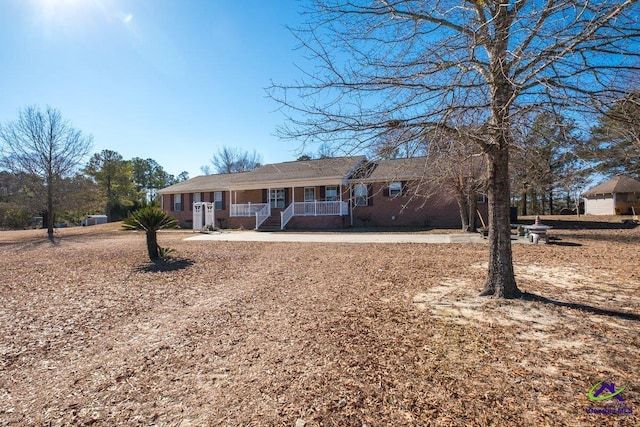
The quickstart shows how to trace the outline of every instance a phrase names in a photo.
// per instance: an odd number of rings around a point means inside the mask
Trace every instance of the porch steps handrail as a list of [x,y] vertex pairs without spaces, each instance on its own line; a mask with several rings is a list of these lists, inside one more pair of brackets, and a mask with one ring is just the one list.
[[266,204],[263,208],[255,212],[256,220],[256,226],[255,228],[256,230],[270,217],[271,213],[271,208],[270,204]]
[[280,213],[281,217],[281,230],[283,230],[294,215],[294,210],[295,203],[291,203],[289,206]]

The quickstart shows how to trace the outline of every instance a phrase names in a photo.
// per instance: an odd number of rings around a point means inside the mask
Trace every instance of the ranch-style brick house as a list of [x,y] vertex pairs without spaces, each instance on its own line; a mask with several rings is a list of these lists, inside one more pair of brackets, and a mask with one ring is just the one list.
[[[177,219],[182,226],[200,230],[211,225],[222,228],[238,228],[268,230],[299,229],[339,229],[349,227],[422,227],[456,228],[461,226],[456,201],[422,196],[422,178],[429,167],[426,157],[373,161],[367,161],[363,155],[268,164],[247,172],[199,176],[160,190],[161,206],[165,212]],[[486,205],[480,207],[486,216]]]

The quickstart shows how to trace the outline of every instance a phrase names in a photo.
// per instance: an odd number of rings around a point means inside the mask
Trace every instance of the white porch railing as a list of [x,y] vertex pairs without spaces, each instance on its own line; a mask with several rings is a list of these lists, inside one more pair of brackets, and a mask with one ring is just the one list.
[[266,204],[264,207],[255,213],[256,219],[256,227],[254,228],[258,229],[263,222],[270,217],[271,213],[271,211],[270,204]]
[[255,215],[259,211],[270,205],[267,203],[248,203],[246,204],[231,204],[230,215],[232,217],[251,217]]
[[296,202],[289,205],[293,207],[293,216],[320,216],[343,215],[348,215],[348,203],[340,201],[316,201],[312,202]]
[[[348,203],[341,201],[315,201],[313,202],[294,202],[281,212],[281,229],[284,229],[287,223],[295,216],[331,216],[348,215]],[[247,217],[256,216],[256,228],[260,227],[265,220],[271,215],[271,208],[269,203],[250,203],[246,204],[231,204],[230,217]]]
[[313,202],[295,202],[290,204],[285,210],[281,212],[281,229],[284,229],[289,221],[295,216],[331,216],[348,215],[348,203],[340,201],[315,201]]

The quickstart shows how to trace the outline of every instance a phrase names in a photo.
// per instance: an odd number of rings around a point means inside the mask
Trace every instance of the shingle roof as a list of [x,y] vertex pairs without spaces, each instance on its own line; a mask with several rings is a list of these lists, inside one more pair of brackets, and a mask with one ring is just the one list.
[[365,160],[365,156],[328,158],[304,161],[295,161],[272,164],[268,164],[248,172],[199,176],[177,184],[159,190],[160,194],[216,191],[266,185],[273,183],[280,183],[310,180],[342,180],[346,178]]
[[601,194],[626,193],[640,193],[640,182],[637,181],[629,177],[621,175],[618,175],[613,178],[592,188],[583,194],[586,196],[593,196]]
[[272,164],[265,165],[245,174],[241,177],[233,182],[234,185],[239,185],[257,183],[282,182],[321,179],[342,179],[350,175],[357,166],[365,160],[365,156],[351,156],[347,157],[328,158],[304,161],[295,161]]
[[390,182],[416,179],[424,176],[427,171],[428,161],[428,157],[416,157],[412,158],[392,159],[381,160],[373,162],[369,162],[364,166],[369,169],[359,176],[354,176],[353,179],[358,181],[379,182]]
[[195,192],[218,191],[224,190],[235,180],[239,179],[249,172],[240,172],[242,173],[219,174],[198,176],[188,180],[169,186],[158,191],[159,194],[168,193],[186,193]]

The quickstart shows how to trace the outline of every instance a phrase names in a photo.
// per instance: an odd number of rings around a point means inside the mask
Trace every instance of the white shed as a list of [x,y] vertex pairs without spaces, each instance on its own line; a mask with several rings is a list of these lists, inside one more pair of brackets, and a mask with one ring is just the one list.
[[589,190],[584,194],[585,200],[585,214],[598,215],[618,215],[631,214],[634,208],[636,212],[640,211],[640,182],[625,176],[619,175]]
[[104,224],[108,222],[108,218],[107,215],[87,215],[81,222],[82,227],[83,226],[88,226],[100,224]]

